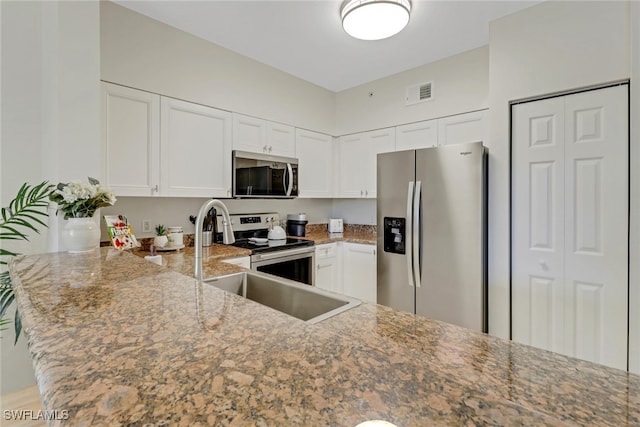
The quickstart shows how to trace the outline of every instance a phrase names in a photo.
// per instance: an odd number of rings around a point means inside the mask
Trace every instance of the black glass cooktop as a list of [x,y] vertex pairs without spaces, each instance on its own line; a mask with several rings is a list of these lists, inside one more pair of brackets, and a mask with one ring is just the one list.
[[282,240],[267,240],[266,242],[262,240],[257,241],[246,239],[238,239],[231,245],[238,247],[251,250],[253,253],[262,252],[266,252],[282,250],[308,246],[314,246],[314,241],[289,237]]
[[[315,245],[313,241],[294,237],[288,237],[282,240],[267,240],[268,230],[258,230],[239,232],[234,232],[236,239],[232,246],[251,250],[253,253],[274,251],[292,249],[300,247],[311,246]],[[222,243],[222,233],[216,233],[215,243]]]

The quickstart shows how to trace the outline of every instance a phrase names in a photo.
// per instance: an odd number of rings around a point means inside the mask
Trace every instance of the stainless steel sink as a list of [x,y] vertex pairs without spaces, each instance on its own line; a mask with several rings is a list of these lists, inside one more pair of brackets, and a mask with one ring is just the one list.
[[226,291],[236,294],[269,307],[310,323],[316,323],[357,306],[361,303],[359,300],[345,296],[336,294],[286,279],[264,273],[250,271],[207,279],[203,281]]

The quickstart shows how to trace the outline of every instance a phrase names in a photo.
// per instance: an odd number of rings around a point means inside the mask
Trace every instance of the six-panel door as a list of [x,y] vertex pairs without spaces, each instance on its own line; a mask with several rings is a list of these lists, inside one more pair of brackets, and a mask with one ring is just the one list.
[[628,152],[628,106],[626,85],[608,88],[513,106],[512,177],[512,286],[513,340],[622,369],[627,366],[628,266],[628,195],[629,187]]

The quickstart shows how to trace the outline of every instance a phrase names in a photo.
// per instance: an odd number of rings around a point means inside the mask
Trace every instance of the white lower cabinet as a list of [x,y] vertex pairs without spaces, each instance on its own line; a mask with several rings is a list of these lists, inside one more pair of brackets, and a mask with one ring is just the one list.
[[366,302],[377,303],[377,277],[376,254],[376,245],[362,244],[347,242],[342,242],[342,249],[343,271],[342,277],[343,281],[343,293]]
[[316,246],[315,258],[316,278],[315,286],[322,289],[343,294],[342,281],[342,277],[340,269],[341,259],[339,251],[338,243],[329,243]]
[[222,262],[223,262],[235,265],[249,269],[250,269],[251,265],[249,256],[245,256],[243,257],[239,257],[223,259]]

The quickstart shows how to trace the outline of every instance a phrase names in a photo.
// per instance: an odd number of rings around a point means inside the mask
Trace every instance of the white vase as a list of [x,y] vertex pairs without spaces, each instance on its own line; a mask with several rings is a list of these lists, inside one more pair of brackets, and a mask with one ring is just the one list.
[[62,237],[63,242],[66,248],[69,253],[76,253],[87,252],[99,247],[100,237],[100,228],[91,217],[87,217],[83,218],[69,218],[66,223],[63,230]]
[[163,236],[155,236],[154,239],[154,246],[157,248],[162,248],[166,246],[168,242],[168,237],[165,235],[161,235]]

